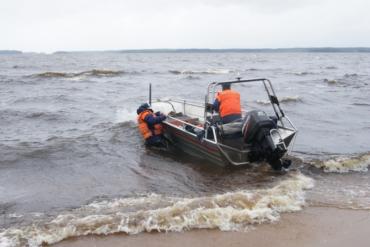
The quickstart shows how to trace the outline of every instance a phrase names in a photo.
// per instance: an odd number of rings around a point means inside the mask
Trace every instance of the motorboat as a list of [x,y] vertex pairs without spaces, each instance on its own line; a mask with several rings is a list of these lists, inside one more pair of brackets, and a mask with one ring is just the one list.
[[[213,163],[223,166],[242,166],[258,162],[268,162],[274,170],[279,170],[289,167],[291,162],[285,158],[288,152],[291,151],[297,132],[296,128],[286,115],[282,109],[270,79],[254,79],[244,80],[238,78],[233,81],[213,82],[209,83],[206,91],[205,100],[200,102],[181,99],[163,99],[151,100],[151,86],[150,89],[150,103],[153,111],[160,111],[168,116],[163,123],[164,136],[170,145],[190,155],[205,159]],[[258,109],[246,111],[242,109],[242,117],[239,119],[230,123],[222,124],[219,114],[211,109],[211,105],[216,97],[217,90],[225,84],[247,84],[250,83],[261,83],[267,94],[268,102],[271,106],[273,110],[273,116],[269,116],[265,111]]]

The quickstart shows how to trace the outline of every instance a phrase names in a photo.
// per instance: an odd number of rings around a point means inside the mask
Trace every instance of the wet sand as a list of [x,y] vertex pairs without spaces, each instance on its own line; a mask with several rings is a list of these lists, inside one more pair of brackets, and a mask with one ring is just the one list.
[[104,247],[102,246],[117,247],[132,246],[139,247],[143,246],[159,247],[176,246],[180,247],[185,246],[199,247],[214,246],[250,246],[257,247],[261,246],[288,247],[304,246],[327,247],[342,247],[347,246],[366,247],[370,246],[370,211],[364,210],[355,210],[319,207],[309,207],[297,213],[289,213],[283,214],[281,219],[278,223],[257,225],[247,232],[224,232],[217,230],[192,230],[187,232],[177,233],[145,233],[129,236],[125,234],[119,234],[104,236],[90,236],[68,239],[53,246],[60,247]]

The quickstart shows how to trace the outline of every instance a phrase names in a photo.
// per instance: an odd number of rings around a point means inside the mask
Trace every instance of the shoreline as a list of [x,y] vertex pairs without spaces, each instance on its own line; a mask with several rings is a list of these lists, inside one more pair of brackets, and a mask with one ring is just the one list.
[[99,247],[108,246],[112,247],[133,246],[139,247],[144,246],[158,247],[175,246],[179,247],[186,246],[198,247],[215,246],[250,246],[257,247],[261,246],[288,247],[304,246],[327,247],[357,246],[355,247],[369,246],[370,242],[370,211],[364,210],[341,209],[326,207],[308,207],[299,212],[293,213],[284,213],[279,221],[275,223],[256,225],[251,225],[251,229],[246,232],[225,232],[215,229],[196,229],[184,232],[176,233],[172,232],[164,233],[141,233],[136,235],[118,234],[103,236],[92,235],[67,239],[51,246],[60,247],[83,247],[94,246]]

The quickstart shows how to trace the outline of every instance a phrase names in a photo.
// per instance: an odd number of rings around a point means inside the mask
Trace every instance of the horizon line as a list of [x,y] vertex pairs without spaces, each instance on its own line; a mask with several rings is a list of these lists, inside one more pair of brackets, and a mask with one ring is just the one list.
[[302,47],[280,48],[155,48],[133,49],[123,49],[101,50],[57,50],[53,52],[45,52],[25,51],[13,49],[0,49],[0,54],[8,54],[31,53],[40,53],[53,54],[68,53],[101,52],[124,53],[166,53],[166,52],[170,53],[193,52],[244,52],[370,52],[370,47],[329,47]]

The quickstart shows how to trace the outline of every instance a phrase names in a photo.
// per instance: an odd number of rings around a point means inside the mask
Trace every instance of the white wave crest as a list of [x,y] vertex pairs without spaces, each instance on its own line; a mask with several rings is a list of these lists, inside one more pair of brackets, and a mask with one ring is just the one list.
[[183,74],[187,75],[200,74],[229,74],[234,72],[233,70],[225,69],[208,69],[206,70],[169,70],[170,73],[175,74]]
[[118,109],[116,112],[116,120],[115,118],[116,123],[128,122],[132,121],[130,122],[136,121],[137,115],[136,110],[123,108],[122,109]]
[[333,79],[324,79],[324,82],[330,84],[336,84],[339,82],[337,80]]
[[[302,102],[302,100],[300,96],[284,96],[280,98],[279,97],[279,102],[281,103],[298,102]],[[267,105],[271,103],[270,102],[269,100],[256,100],[256,103],[263,105]]]
[[342,156],[322,161],[318,160],[309,162],[316,167],[322,169],[326,172],[346,173],[352,171],[362,172],[366,172],[368,171],[368,167],[370,164],[370,153],[364,153],[366,154],[361,154],[357,156]]
[[[193,198],[171,198],[153,194],[146,197],[120,199],[89,204],[68,214],[60,215],[49,223],[37,224],[17,229],[11,228],[0,233],[0,246],[37,246],[55,243],[67,238],[92,234],[111,234],[120,232],[130,234],[136,234],[141,232],[162,231],[180,231],[205,228],[210,229],[217,228],[224,231],[242,231],[247,229],[250,224],[278,221],[281,213],[301,210],[305,203],[305,190],[313,187],[313,179],[297,173],[270,189],[231,192],[214,196]],[[127,212],[127,207],[138,208],[133,212]],[[159,207],[150,208],[158,203],[163,205]],[[148,205],[150,209],[140,208],[144,205]]]
[[292,72],[292,74],[299,76],[311,75],[315,73],[311,72],[303,71],[300,71],[296,72]]
[[120,76],[120,75],[125,74],[125,72],[121,70],[98,69],[97,69],[93,69],[91,70],[80,72],[59,72],[49,71],[31,75],[31,77],[48,78],[73,78],[83,76],[107,77]]

